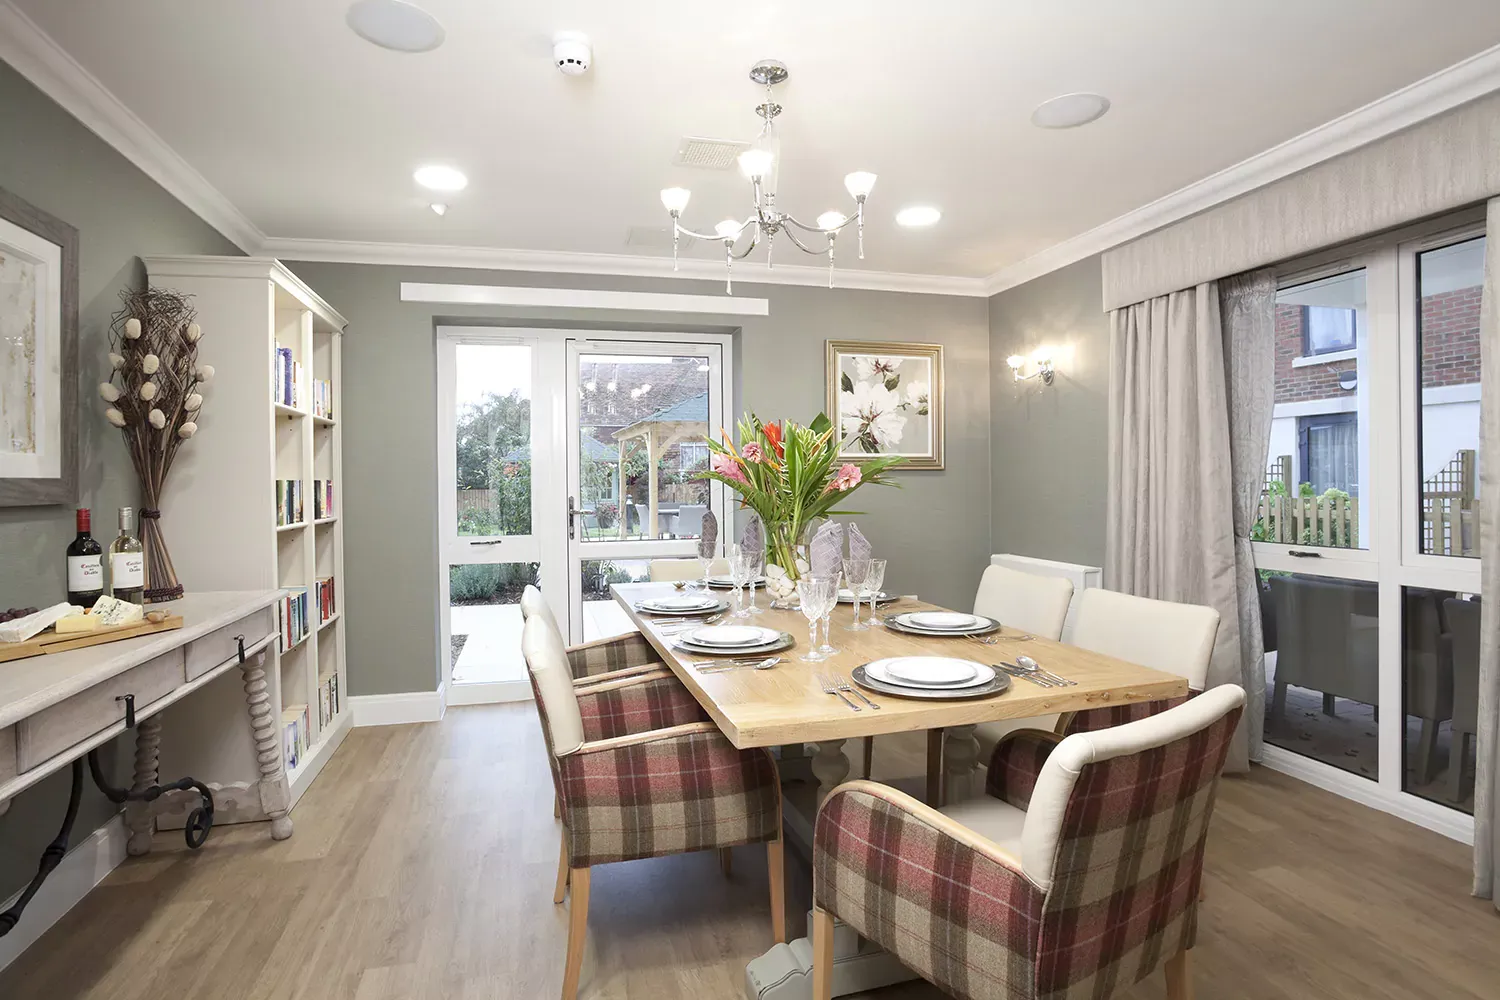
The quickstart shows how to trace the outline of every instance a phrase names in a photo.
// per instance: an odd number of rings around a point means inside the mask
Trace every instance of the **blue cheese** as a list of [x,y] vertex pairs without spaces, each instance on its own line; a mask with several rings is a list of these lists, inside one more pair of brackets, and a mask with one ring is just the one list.
[[143,620],[144,610],[142,606],[123,601],[108,595],[101,595],[89,611],[89,616],[98,617],[100,627],[116,627],[138,623]]

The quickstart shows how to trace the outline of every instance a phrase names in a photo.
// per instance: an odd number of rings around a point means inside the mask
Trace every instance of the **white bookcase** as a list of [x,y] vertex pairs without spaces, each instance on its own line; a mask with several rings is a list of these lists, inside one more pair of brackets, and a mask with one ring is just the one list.
[[[151,285],[191,295],[203,333],[198,361],[216,369],[207,387],[199,435],[178,453],[162,505],[162,527],[182,584],[190,591],[278,588],[308,590],[307,634],[284,648],[276,642],[276,670],[267,669],[277,718],[291,706],[307,705],[306,748],[287,775],[294,804],[332,755],[350,727],[346,662],[342,512],[341,351],[346,321],[303,282],[273,258],[176,256],[144,258]],[[273,399],[275,347],[289,348],[301,368],[295,407]],[[292,524],[277,523],[277,480],[302,480],[303,517]],[[212,746],[194,746],[189,756],[212,762],[213,777],[244,770],[244,762],[223,759]],[[331,675],[337,679],[340,712],[320,725],[319,690]],[[333,511],[314,519],[313,481],[333,482]],[[320,622],[317,584],[323,578],[332,578],[336,613]],[[313,414],[314,379],[331,381],[331,416]],[[212,734],[201,734],[195,742],[206,745]]]

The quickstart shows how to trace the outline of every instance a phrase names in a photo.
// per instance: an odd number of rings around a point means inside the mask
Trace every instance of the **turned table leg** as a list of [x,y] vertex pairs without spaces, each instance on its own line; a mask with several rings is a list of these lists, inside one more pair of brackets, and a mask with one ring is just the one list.
[[811,768],[819,783],[817,795],[817,799],[820,804],[832,789],[847,779],[852,765],[843,750],[846,740],[842,739],[820,741],[817,745],[818,749],[811,762]]
[[[161,730],[162,725],[159,717],[152,716],[139,722],[136,729],[135,763],[132,792],[141,793],[158,784]],[[125,807],[125,821],[129,834],[127,853],[132,856],[140,856],[149,853],[154,829],[154,812],[152,804],[144,801],[129,801]]]
[[974,725],[960,725],[946,728],[943,755],[946,778],[944,787],[946,803],[960,802],[971,795],[973,774],[979,755],[979,747]]
[[290,803],[289,787],[283,767],[283,754],[279,720],[272,709],[265,669],[266,655],[263,651],[245,660],[241,668],[255,751],[261,777],[258,783],[262,809],[270,819],[273,840],[284,840],[292,836],[292,822],[288,814]]

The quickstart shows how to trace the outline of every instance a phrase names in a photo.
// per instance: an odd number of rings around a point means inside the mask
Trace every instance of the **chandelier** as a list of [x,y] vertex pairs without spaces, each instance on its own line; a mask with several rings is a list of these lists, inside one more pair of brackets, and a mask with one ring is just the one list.
[[[740,169],[753,188],[753,212],[742,221],[727,219],[717,224],[713,233],[700,233],[682,226],[680,220],[690,198],[690,190],[678,186],[661,190],[661,200],[673,220],[673,269],[677,271],[679,237],[685,233],[697,239],[722,242],[725,253],[727,293],[732,294],[732,262],[746,258],[764,239],[767,267],[771,267],[775,236],[783,232],[800,251],[828,257],[829,287],[833,287],[834,254],[837,235],[851,224],[856,226],[859,258],[864,259],[863,236],[864,204],[876,180],[875,173],[856,171],[845,176],[844,185],[856,204],[852,217],[833,210],[818,216],[816,225],[809,225],[776,208],[777,181],[781,156],[775,120],[783,108],[772,100],[772,87],[787,80],[788,68],[777,60],[762,60],[748,73],[752,81],[765,87],[765,101],[754,109],[763,121],[759,137],[737,158]],[[826,246],[809,245],[819,237],[826,237]],[[749,235],[741,249],[735,249]]]

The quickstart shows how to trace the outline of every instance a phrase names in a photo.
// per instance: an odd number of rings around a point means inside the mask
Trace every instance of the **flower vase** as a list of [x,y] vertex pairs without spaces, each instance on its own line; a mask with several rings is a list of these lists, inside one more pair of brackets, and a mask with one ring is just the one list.
[[770,597],[773,608],[788,609],[797,607],[796,583],[810,568],[808,547],[813,525],[789,521],[766,522],[765,590]]

